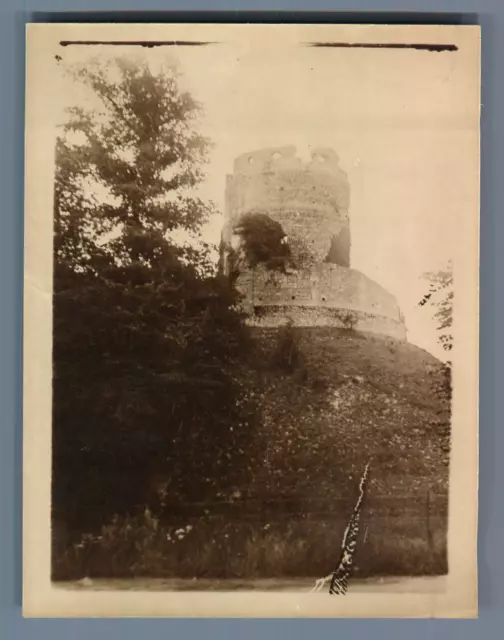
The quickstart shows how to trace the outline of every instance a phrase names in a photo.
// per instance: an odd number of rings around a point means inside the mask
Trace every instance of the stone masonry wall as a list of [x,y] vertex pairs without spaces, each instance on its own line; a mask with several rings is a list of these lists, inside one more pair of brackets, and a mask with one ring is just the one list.
[[240,240],[234,229],[245,214],[265,214],[281,225],[292,254],[293,269],[286,273],[270,270],[262,266],[252,268],[242,264],[236,283],[244,298],[243,303],[251,324],[262,326],[278,326],[290,319],[299,326],[323,326],[347,327],[350,319],[354,329],[382,334],[405,340],[406,330],[401,312],[393,295],[361,273],[350,268],[350,229],[349,216],[350,190],[346,174],[339,168],[337,155],[330,149],[317,149],[312,152],[310,161],[306,163],[296,156],[296,147],[282,147],[246,153],[235,160],[233,175],[227,176],[225,222],[222,234],[222,265],[226,273],[227,250],[238,250]]
[[303,327],[322,327],[322,326],[373,333],[391,337],[401,341],[406,341],[406,330],[403,323],[386,317],[359,311],[350,311],[346,308],[332,309],[312,307],[275,306],[257,307],[247,320],[247,324],[258,327],[278,327],[285,326],[288,321],[292,321],[294,326]]
[[300,269],[325,260],[329,254],[332,238],[337,237],[343,232],[347,238],[345,255],[341,261],[348,267],[350,244],[348,208],[349,204],[349,188],[346,175],[338,166],[337,155],[326,150],[314,154],[311,162],[307,164],[295,157],[295,146],[246,154],[235,161],[235,174],[227,177],[226,200],[226,223],[223,235],[225,241],[230,242],[234,226],[245,213],[265,213],[283,226],[294,258]]
[[359,330],[386,334],[404,340],[407,336],[401,313],[394,297],[382,287],[358,271],[326,263],[317,266],[310,271],[300,271],[286,274],[269,271],[264,268],[249,269],[240,274],[237,281],[237,286],[244,296],[244,307],[252,317],[251,322],[263,326],[277,326],[280,322],[281,317],[288,318],[300,326],[343,326],[342,319],[347,320],[343,310],[353,312],[356,318],[353,328]]

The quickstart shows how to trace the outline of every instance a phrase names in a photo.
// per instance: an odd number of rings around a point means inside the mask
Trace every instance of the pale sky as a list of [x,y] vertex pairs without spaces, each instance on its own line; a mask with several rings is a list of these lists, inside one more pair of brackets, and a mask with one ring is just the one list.
[[[260,48],[245,39],[208,46],[141,50],[125,47],[53,47],[66,64],[94,56],[140,55],[156,67],[160,61],[177,60],[184,84],[205,109],[200,131],[211,138],[214,144],[201,193],[224,211],[225,174],[233,172],[233,159],[242,153],[270,146],[296,145],[300,154],[308,157],[310,147],[331,146],[339,155],[341,168],[347,172],[351,189],[350,215],[352,240],[351,265],[394,293],[406,319],[409,341],[440,357],[445,357],[436,342],[436,333],[430,310],[417,306],[428,285],[420,279],[423,272],[443,268],[453,256],[457,221],[472,194],[467,179],[467,158],[474,152],[473,106],[465,98],[468,88],[459,53],[434,53],[410,50],[322,49],[303,47],[294,39],[281,43],[272,38],[262,41]],[[47,118],[60,122],[64,106],[78,103],[80,93],[60,76],[53,58],[52,86],[47,88]],[[222,224],[220,215],[205,228],[209,239],[218,242]]]

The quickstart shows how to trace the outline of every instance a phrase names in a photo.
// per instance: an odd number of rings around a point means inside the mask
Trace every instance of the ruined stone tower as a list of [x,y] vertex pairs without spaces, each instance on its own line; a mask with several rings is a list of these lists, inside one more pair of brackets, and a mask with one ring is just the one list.
[[406,340],[406,331],[402,315],[394,296],[361,273],[350,267],[350,228],[349,215],[350,189],[346,174],[339,166],[337,154],[331,149],[317,149],[312,152],[310,161],[306,163],[296,156],[296,147],[281,147],[256,151],[241,155],[235,161],[233,175],[227,175],[225,220],[222,236],[222,262],[224,271],[229,273],[231,256],[239,252],[241,239],[236,230],[244,217],[256,214],[267,217],[281,226],[291,257],[291,266],[284,271],[272,270],[261,264],[253,265],[241,262],[235,286],[244,294],[244,304],[251,325],[278,326],[290,319],[298,326],[333,326],[388,335],[401,340]]

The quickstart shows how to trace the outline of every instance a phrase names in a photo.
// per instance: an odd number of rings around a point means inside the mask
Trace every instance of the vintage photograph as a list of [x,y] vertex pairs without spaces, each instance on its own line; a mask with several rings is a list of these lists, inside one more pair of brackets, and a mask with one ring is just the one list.
[[467,617],[477,616],[477,476],[480,33],[477,27],[412,27],[280,25],[76,25],[29,25],[27,35],[25,343],[25,587],[26,615],[67,615]]

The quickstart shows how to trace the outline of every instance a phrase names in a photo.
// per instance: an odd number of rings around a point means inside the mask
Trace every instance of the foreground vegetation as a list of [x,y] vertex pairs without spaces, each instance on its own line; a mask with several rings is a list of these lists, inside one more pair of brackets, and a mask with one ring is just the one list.
[[328,570],[336,561],[342,536],[355,500],[358,481],[366,460],[372,459],[372,469],[355,569],[360,576],[387,575],[438,575],[447,572],[446,538],[449,436],[449,400],[443,385],[444,367],[423,350],[387,338],[328,329],[287,329],[258,331],[255,351],[250,355],[245,398],[254,403],[260,419],[245,453],[248,479],[234,482],[212,500],[183,501],[170,488],[170,467],[158,480],[161,493],[154,513],[144,504],[85,534],[56,542],[54,578],[109,577],[254,578],[315,576]]
[[[84,535],[80,542],[61,552],[55,563],[53,577],[57,580],[74,580],[84,578],[131,578],[242,579],[304,577],[320,577],[333,567],[346,521],[332,518],[322,521],[310,517],[263,524],[243,517],[237,520],[204,516],[196,519],[175,521],[165,526],[148,512],[134,517],[116,518],[95,535]],[[356,558],[355,574],[361,577],[392,575],[441,575],[447,571],[446,556],[445,518],[441,515],[432,516],[429,525],[434,530],[430,538],[425,533],[426,521],[422,512],[415,518],[391,518],[381,523],[364,520],[364,533]]]

